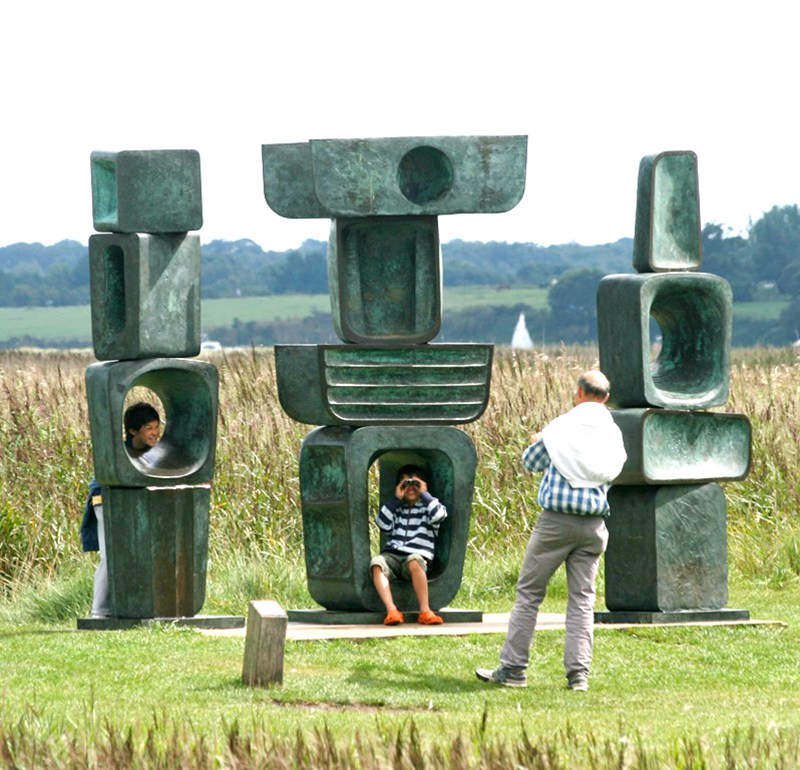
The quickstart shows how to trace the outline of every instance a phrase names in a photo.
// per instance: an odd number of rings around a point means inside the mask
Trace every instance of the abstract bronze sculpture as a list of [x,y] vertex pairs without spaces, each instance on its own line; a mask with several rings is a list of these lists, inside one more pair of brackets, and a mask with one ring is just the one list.
[[[296,420],[319,426],[305,438],[300,455],[300,479],[307,578],[311,596],[326,609],[325,620],[342,613],[380,613],[383,608],[371,580],[368,496],[368,470],[377,461],[381,498],[393,494],[395,471],[407,462],[422,466],[449,513],[439,533],[429,584],[431,607],[447,607],[458,591],[462,577],[477,457],[470,438],[453,426],[479,419],[488,401],[493,346],[432,344],[441,321],[441,270],[437,218],[438,214],[506,212],[521,199],[525,183],[526,137],[455,137],[331,140],[263,147],[264,193],[271,208],[283,217],[325,217],[333,220],[327,256],[334,329],[344,344],[275,346],[279,396],[284,410]],[[399,608],[414,611],[416,599],[409,584],[393,589]]]
[[[744,479],[750,468],[751,431],[748,419],[741,415],[703,411],[724,404],[728,398],[732,295],[725,279],[698,271],[702,257],[696,156],[691,152],[667,152],[643,158],[640,166],[633,262],[637,275],[608,275],[600,283],[597,297],[600,365],[612,383],[612,413],[624,436],[628,460],[610,492],[609,544],[605,564],[606,613],[596,613],[597,621],[646,622],[749,617],[748,611],[727,609],[726,495],[715,481]],[[657,355],[650,354],[656,347],[656,324],[661,338]]]
[[[101,484],[111,615],[110,621],[79,620],[79,627],[107,627],[148,618],[193,618],[205,600],[210,486],[214,471],[219,376],[213,363],[190,359],[200,352],[200,237],[187,231],[202,226],[199,154],[191,150],[94,152],[91,157],[94,226],[103,233],[91,236],[89,241],[93,346],[99,362],[88,367],[86,381],[96,480]],[[158,444],[139,458],[129,455],[120,438],[126,395],[135,387],[146,387],[158,396],[165,410],[165,430]]]

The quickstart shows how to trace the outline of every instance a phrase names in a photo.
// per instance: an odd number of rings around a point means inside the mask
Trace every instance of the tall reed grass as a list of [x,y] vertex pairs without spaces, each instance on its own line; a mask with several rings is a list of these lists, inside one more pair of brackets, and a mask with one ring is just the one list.
[[49,725],[34,711],[10,725],[0,725],[0,766],[12,768],[70,768],[77,770],[112,767],[121,770],[152,768],[182,768],[186,770],[244,770],[251,767],[273,770],[309,770],[316,767],[331,770],[422,770],[562,770],[665,770],[755,768],[762,770],[791,770],[800,761],[800,737],[797,730],[756,731],[752,729],[734,731],[716,740],[689,735],[661,749],[648,746],[635,734],[620,733],[615,739],[576,734],[569,728],[556,731],[548,738],[532,737],[522,722],[515,739],[492,736],[486,709],[472,730],[452,737],[425,738],[413,717],[396,728],[383,725],[378,719],[373,733],[356,735],[354,740],[344,739],[324,724],[297,734],[293,739],[274,736],[265,721],[247,726],[223,721],[212,734],[195,730],[190,723],[154,715],[151,723],[122,729],[110,724],[92,726],[81,734],[74,726]]
[[[93,360],[89,353],[5,351],[0,352],[0,590],[8,599],[39,581],[88,569],[86,557],[81,554],[78,532],[88,480],[93,474],[83,371]],[[302,440],[311,427],[294,422],[284,414],[278,401],[272,350],[253,350],[214,356],[221,382],[216,471],[211,510],[210,579],[222,606],[256,596],[303,597],[304,585],[297,457]],[[522,545],[537,514],[535,478],[520,471],[519,455],[529,436],[570,404],[577,374],[597,363],[597,349],[577,347],[534,352],[497,350],[490,402],[482,420],[464,427],[476,445],[479,461],[473,504],[466,591],[479,590],[469,581],[484,581],[488,595],[512,581]],[[731,372],[731,395],[725,410],[748,415],[753,427],[753,467],[747,480],[725,485],[728,500],[730,569],[732,578],[780,586],[800,577],[800,524],[797,519],[799,495],[800,365],[790,351],[760,350],[735,351]],[[496,558],[498,569],[485,568],[489,556]],[[481,569],[470,570],[469,561],[481,561]],[[89,591],[88,571],[82,579]]]

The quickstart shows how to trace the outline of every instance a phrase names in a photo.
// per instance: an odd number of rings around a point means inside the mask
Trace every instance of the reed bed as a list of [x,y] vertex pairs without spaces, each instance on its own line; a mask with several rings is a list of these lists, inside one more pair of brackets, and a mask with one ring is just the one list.
[[350,770],[441,770],[668,770],[752,768],[763,770],[791,770],[800,759],[800,737],[796,730],[761,733],[753,730],[734,730],[715,745],[702,737],[688,735],[665,748],[648,747],[635,735],[622,733],[613,740],[579,736],[569,729],[558,731],[549,739],[533,738],[522,724],[517,739],[495,739],[487,729],[486,710],[471,732],[432,742],[424,739],[413,718],[397,729],[384,729],[379,723],[374,732],[345,740],[323,725],[289,739],[272,736],[267,724],[253,725],[251,732],[238,724],[222,724],[214,734],[199,734],[191,725],[160,717],[137,729],[120,729],[110,725],[94,727],[88,735],[76,736],[73,731],[47,736],[35,714],[9,727],[0,726],[0,767],[87,770],[112,767],[121,770],[143,770],[153,768],[181,768],[185,770],[242,770],[253,768],[268,770],[311,770],[315,768]]
[[[85,369],[94,360],[89,352],[19,351],[0,352],[0,590],[8,597],[39,581],[79,572],[88,592],[87,558],[80,553],[78,531],[87,482],[93,473],[84,380]],[[270,348],[214,355],[221,381],[216,470],[211,513],[210,578],[222,605],[236,603],[268,590],[278,597],[303,597],[302,539],[297,460],[301,440],[312,427],[295,423],[283,413],[278,401],[274,359]],[[476,444],[479,458],[469,548],[482,564],[474,575],[467,566],[466,591],[477,590],[471,580],[508,581],[537,512],[534,478],[520,471],[519,455],[529,436],[570,404],[576,375],[597,363],[597,351],[591,346],[524,352],[500,349],[496,352],[490,402],[482,419],[463,428]],[[799,484],[800,364],[789,350],[758,349],[735,352],[731,369],[731,394],[725,410],[749,416],[753,431],[753,465],[747,480],[725,485],[728,500],[730,576],[779,587],[800,577],[800,526],[797,522]],[[504,565],[504,555],[513,554],[514,565]],[[496,557],[496,569],[486,567],[489,556]],[[483,585],[490,594],[497,586]]]

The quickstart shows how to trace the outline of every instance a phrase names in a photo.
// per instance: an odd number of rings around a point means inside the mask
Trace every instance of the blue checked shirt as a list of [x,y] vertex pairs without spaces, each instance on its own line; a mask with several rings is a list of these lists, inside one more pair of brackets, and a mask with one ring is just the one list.
[[539,486],[538,503],[542,508],[550,511],[580,515],[597,516],[609,516],[610,510],[607,499],[608,483],[595,487],[573,489],[552,463],[543,441],[539,440],[527,448],[523,454],[523,465],[528,471],[535,472],[546,471]]

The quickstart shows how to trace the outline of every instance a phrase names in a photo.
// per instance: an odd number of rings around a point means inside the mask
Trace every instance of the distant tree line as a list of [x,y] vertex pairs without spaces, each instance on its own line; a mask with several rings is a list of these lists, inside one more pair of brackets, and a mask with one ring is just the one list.
[[[532,244],[452,241],[442,245],[444,286],[547,286],[569,270],[582,267],[596,269],[606,273],[630,270],[632,241],[623,239],[615,243],[598,246],[567,245],[543,247]],[[201,297],[208,298],[328,293],[327,243],[308,239],[297,249],[281,252],[265,251],[251,240],[232,241],[216,240],[202,246]],[[0,306],[19,306],[83,305],[89,302],[88,248],[75,241],[63,241],[52,246],[20,243],[0,248]]]
[[[444,314],[440,339],[507,342],[520,312],[524,312],[533,338],[547,343],[596,341],[596,287],[605,274],[631,272],[632,240],[624,237],[615,243],[586,247],[574,243],[548,247],[520,243],[451,241],[442,245],[444,287],[475,285],[488,287],[523,286],[548,287],[548,309],[538,310],[525,305],[475,308]],[[774,207],[748,228],[747,237],[732,235],[724,225],[708,223],[702,229],[703,259],[701,270],[722,276],[730,282],[735,302],[781,299],[790,303],[778,322],[738,320],[734,327],[734,344],[784,344],[800,337],[800,212],[797,205]],[[266,251],[251,240],[231,241],[216,240],[202,246],[201,296],[207,298],[328,293],[326,243],[308,239],[297,249],[282,252]],[[89,303],[88,249],[76,241],[64,241],[48,247],[37,244],[16,244],[0,248],[0,306],[80,305]],[[277,342],[334,342],[329,316],[319,313],[309,318],[259,323],[236,322],[230,328],[210,330],[209,334],[227,344],[273,344]]]

